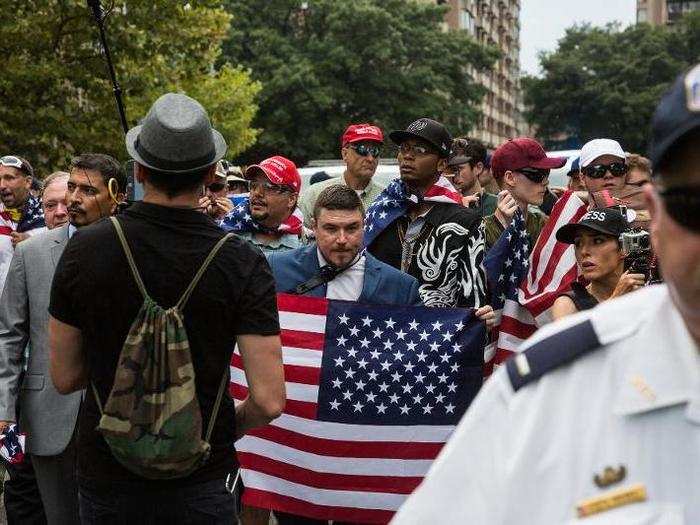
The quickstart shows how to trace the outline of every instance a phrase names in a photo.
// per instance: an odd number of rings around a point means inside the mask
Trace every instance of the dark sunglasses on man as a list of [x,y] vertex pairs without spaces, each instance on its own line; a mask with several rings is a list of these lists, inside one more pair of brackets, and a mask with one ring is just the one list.
[[696,233],[700,233],[700,186],[680,186],[664,189],[659,189],[658,193],[664,202],[667,214],[676,222],[680,225]]
[[216,193],[222,191],[225,187],[225,183],[216,182],[214,183],[213,183],[206,187],[213,193]]
[[623,162],[615,162],[608,164],[604,164],[590,165],[585,167],[581,170],[583,174],[593,179],[598,179],[603,178],[608,171],[614,176],[617,177],[625,175],[628,171],[628,166]]
[[379,145],[373,145],[362,143],[358,144],[349,144],[348,146],[352,149],[359,155],[365,157],[370,155],[373,157],[378,158],[383,148]]
[[521,168],[523,169],[513,170],[523,175],[529,180],[535,183],[541,183],[546,180],[549,176],[550,170],[546,169],[526,168]]

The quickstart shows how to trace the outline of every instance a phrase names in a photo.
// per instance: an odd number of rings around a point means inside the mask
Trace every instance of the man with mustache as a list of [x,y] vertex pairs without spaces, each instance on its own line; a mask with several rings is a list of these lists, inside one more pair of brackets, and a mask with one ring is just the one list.
[[381,128],[368,123],[350,124],[341,137],[341,156],[346,167],[344,173],[339,177],[334,177],[312,185],[303,192],[300,198],[299,206],[304,215],[305,226],[311,229],[314,208],[316,200],[324,189],[335,184],[342,184],[354,190],[360,198],[365,209],[369,207],[377,196],[382,192],[383,186],[372,180],[377,169],[384,142],[384,138]]
[[295,164],[290,160],[281,156],[274,156],[247,168],[244,177],[249,181],[250,193],[249,199],[241,203],[228,213],[220,225],[224,230],[236,232],[242,237],[258,247],[265,253],[295,249],[302,245],[303,219],[301,212],[297,206],[301,180]]
[[[35,472],[48,523],[67,524],[79,523],[75,468],[76,450],[73,436],[82,394],[78,392],[65,396],[58,394],[49,376],[48,363],[48,309],[51,285],[56,265],[70,236],[78,229],[113,214],[126,186],[126,176],[120,164],[110,156],[101,154],[84,154],[72,159],[69,178],[59,177],[49,181],[45,188],[47,203],[53,202],[52,190],[63,183],[67,189],[64,196],[69,221],[57,226],[66,216],[66,212],[51,215],[49,226],[54,228],[32,237],[17,245],[9,270],[6,286],[0,299],[0,429],[16,421],[16,406],[21,405],[20,429],[27,434],[27,447]],[[29,342],[31,346],[26,372],[21,382],[24,349]],[[110,184],[116,194],[110,195]]]
[[16,155],[7,155],[0,158],[0,293],[2,290],[13,253],[14,246],[45,225],[40,199],[31,194],[34,171],[29,162],[25,159]]

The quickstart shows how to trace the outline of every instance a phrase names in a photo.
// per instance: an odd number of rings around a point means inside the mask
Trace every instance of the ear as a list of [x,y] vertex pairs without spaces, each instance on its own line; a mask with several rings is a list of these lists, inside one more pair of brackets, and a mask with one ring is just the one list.
[[348,150],[349,149],[347,146],[343,146],[341,149],[341,157],[344,162],[347,162]]
[[290,214],[295,209],[298,203],[299,193],[295,193],[290,195],[290,203],[289,208]]
[[135,163],[134,164],[134,176],[135,180],[141,184],[143,184],[145,179],[146,179],[145,172],[144,168],[139,164],[137,162]]
[[447,158],[439,158],[437,164],[437,171],[440,173],[446,172],[448,160]]
[[484,166],[483,162],[479,161],[475,165],[473,169],[475,174],[477,177],[481,175],[484,171]]
[[516,179],[515,174],[512,170],[506,170],[502,179],[503,183],[503,185],[510,187],[514,187],[516,184]]
[[315,217],[312,217],[310,222],[311,226],[311,228],[314,232],[314,234],[316,233],[317,229],[317,222]]

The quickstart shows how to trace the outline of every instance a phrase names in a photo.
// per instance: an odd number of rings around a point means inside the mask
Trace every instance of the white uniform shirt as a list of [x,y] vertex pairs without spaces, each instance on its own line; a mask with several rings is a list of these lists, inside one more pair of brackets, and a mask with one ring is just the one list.
[[[331,299],[354,301],[358,300],[362,292],[364,281],[364,273],[366,256],[362,255],[357,262],[337,276],[327,284],[326,298]],[[317,250],[319,265],[322,267],[328,264],[318,248]]]
[[[700,357],[696,345],[669,296],[665,284],[646,288],[541,329],[525,346],[549,345],[562,330],[587,323],[600,343],[571,362],[551,370],[515,391],[505,365],[488,380],[429,472],[427,478],[396,515],[394,523],[536,524],[579,523],[586,525],[615,524],[700,524]],[[591,497],[604,496],[617,489],[627,489],[640,483],[648,493],[646,501],[624,505],[584,518],[577,518],[576,505]],[[624,465],[624,478],[600,488],[593,479],[609,466],[619,472]],[[548,352],[578,343],[564,335],[562,344],[552,345]],[[521,361],[520,374],[527,378],[527,364]]]

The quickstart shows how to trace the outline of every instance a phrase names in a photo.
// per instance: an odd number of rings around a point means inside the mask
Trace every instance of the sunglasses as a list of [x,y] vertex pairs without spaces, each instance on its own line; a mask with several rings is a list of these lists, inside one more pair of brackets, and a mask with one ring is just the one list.
[[546,180],[549,176],[550,172],[546,169],[523,168],[515,171],[521,174],[531,181],[535,183],[541,183]]
[[361,144],[349,144],[348,146],[352,149],[359,155],[365,157],[370,155],[375,158],[379,157],[382,150],[381,146],[377,145]]
[[431,154],[435,154],[435,151],[431,148],[427,146],[416,144],[412,145],[407,143],[403,143],[399,146],[399,150],[403,156],[404,155],[411,153],[415,156],[425,156]]
[[280,185],[274,184],[268,181],[250,181],[249,186],[251,191],[256,191],[260,190],[264,193],[270,192],[275,193],[294,193],[294,191],[291,187],[284,185]]
[[616,162],[609,164],[588,165],[581,170],[583,174],[593,179],[598,179],[603,178],[608,171],[614,176],[616,177],[625,175],[628,171],[628,166],[623,162]]
[[224,183],[220,183],[216,182],[218,183],[213,183],[211,184],[207,187],[210,191],[215,193],[218,192],[222,191],[225,187]]
[[666,211],[673,220],[680,225],[696,233],[700,233],[700,186],[680,186],[666,189],[660,189],[658,192],[665,204]]

